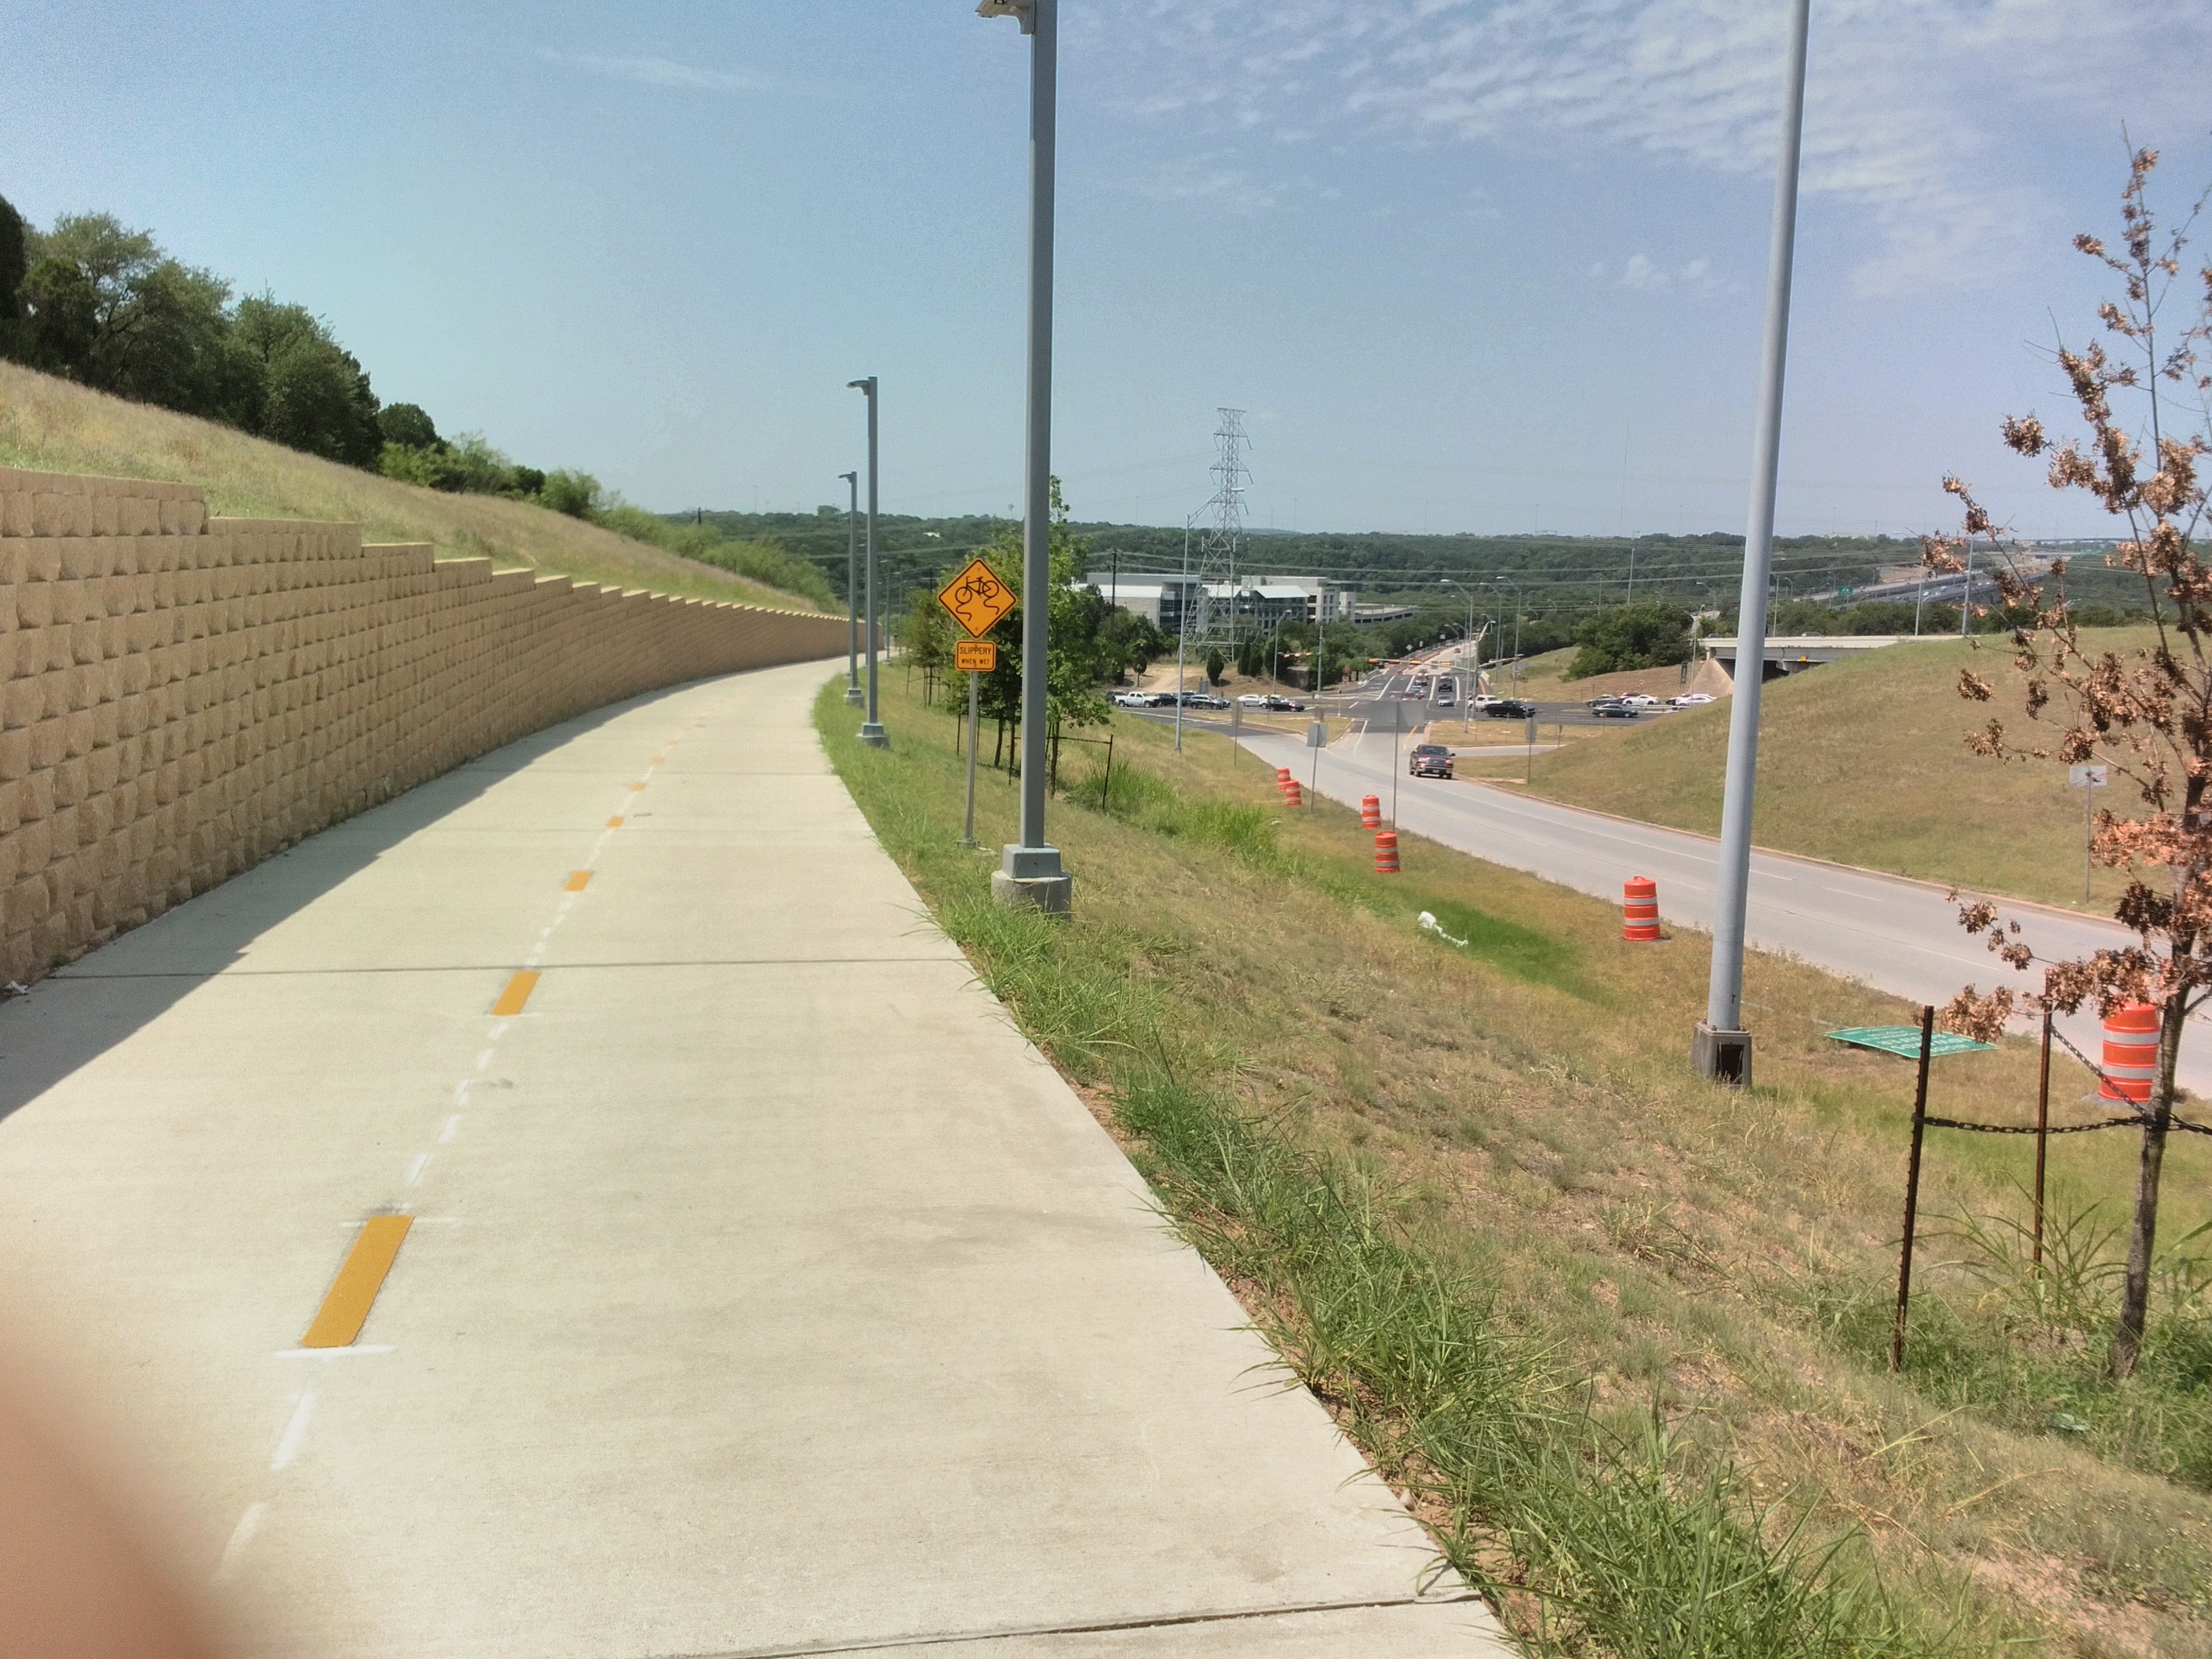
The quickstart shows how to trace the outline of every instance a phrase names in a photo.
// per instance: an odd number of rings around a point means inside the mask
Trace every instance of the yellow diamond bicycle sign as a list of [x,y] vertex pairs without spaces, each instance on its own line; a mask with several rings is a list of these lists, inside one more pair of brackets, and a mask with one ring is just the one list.
[[981,558],[975,558],[939,592],[939,600],[972,636],[982,636],[1019,603],[1016,597]]

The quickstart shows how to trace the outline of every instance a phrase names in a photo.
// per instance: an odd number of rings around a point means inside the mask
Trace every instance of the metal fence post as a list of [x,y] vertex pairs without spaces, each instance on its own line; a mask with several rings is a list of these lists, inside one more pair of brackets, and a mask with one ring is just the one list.
[[1901,1370],[1905,1336],[1918,1188],[1926,1117],[1926,1105],[1935,1010],[1931,1005],[1923,1007],[1899,1266],[1898,1292],[1889,1367],[1893,1375]]

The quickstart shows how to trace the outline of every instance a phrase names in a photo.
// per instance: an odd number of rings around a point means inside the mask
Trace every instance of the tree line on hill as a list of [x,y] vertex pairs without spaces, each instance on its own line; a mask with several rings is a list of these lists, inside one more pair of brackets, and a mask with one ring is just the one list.
[[728,538],[698,524],[678,525],[624,502],[589,473],[570,469],[543,470],[519,464],[476,433],[444,436],[421,405],[380,401],[368,371],[313,312],[266,295],[234,296],[230,284],[211,270],[187,265],[164,251],[152,235],[103,214],[63,214],[44,232],[31,227],[0,197],[0,356],[116,396],[211,420],[308,454],[441,491],[496,495],[534,503],[830,605],[836,600],[818,568],[774,545]]

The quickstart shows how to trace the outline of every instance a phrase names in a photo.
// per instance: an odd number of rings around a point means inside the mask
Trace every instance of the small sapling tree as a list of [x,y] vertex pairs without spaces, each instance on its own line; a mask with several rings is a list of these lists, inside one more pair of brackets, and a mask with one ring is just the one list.
[[[2055,441],[2033,414],[2004,421],[2003,441],[2021,456],[2047,457],[2051,487],[2086,492],[2125,526],[2112,558],[2142,581],[2154,617],[2149,643],[2128,652],[2083,641],[2064,595],[2063,562],[2051,566],[2047,586],[2025,579],[2019,549],[1958,477],[1943,485],[1964,507],[1962,535],[1923,538],[1923,559],[1931,569],[1956,572],[1986,542],[1994,584],[2008,619],[2027,720],[2044,728],[2024,742],[1996,717],[1966,737],[1976,753],[2005,761],[2105,762],[2141,805],[2095,814],[2091,856],[2127,877],[2115,915],[2138,942],[2065,961],[2039,956],[2021,926],[1985,900],[1961,904],[1961,923],[2016,972],[2042,971],[2041,990],[2018,999],[2018,1006],[2071,1012],[2090,1004],[2106,1015],[2123,1002],[2148,1002],[2160,1010],[2159,1065],[2142,1118],[2142,1138],[2121,1304],[2106,1364],[2116,1377],[2133,1371],[2144,1338],[2162,1160],[2173,1114],[2177,1054],[2189,1016],[2212,995],[2212,573],[2198,550],[2208,499],[2199,463],[2212,444],[2212,379],[2201,371],[2198,353],[2212,333],[2212,264],[2184,274],[2185,255],[2205,198],[2172,230],[2160,230],[2146,196],[2156,152],[2131,152],[2118,250],[2086,234],[2074,246],[2118,276],[2123,295],[2098,309],[2106,339],[2077,349],[2061,341],[2054,354],[2088,436]],[[1945,1011],[1950,1028],[1986,1036],[2002,1029],[2017,1006],[2010,988],[1983,995],[1969,984]],[[1961,696],[1985,704],[1996,695],[1990,680],[1969,669],[1961,673]]]

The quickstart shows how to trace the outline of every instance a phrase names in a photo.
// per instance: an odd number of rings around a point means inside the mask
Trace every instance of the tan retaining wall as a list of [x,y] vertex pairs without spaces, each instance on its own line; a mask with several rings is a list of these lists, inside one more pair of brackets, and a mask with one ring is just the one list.
[[23,981],[337,821],[535,729],[641,691],[704,676],[836,655],[845,648],[845,619],[607,590],[526,572],[493,573],[489,560],[434,562],[428,545],[362,545],[358,526],[210,518],[197,487],[0,470],[0,974]]

